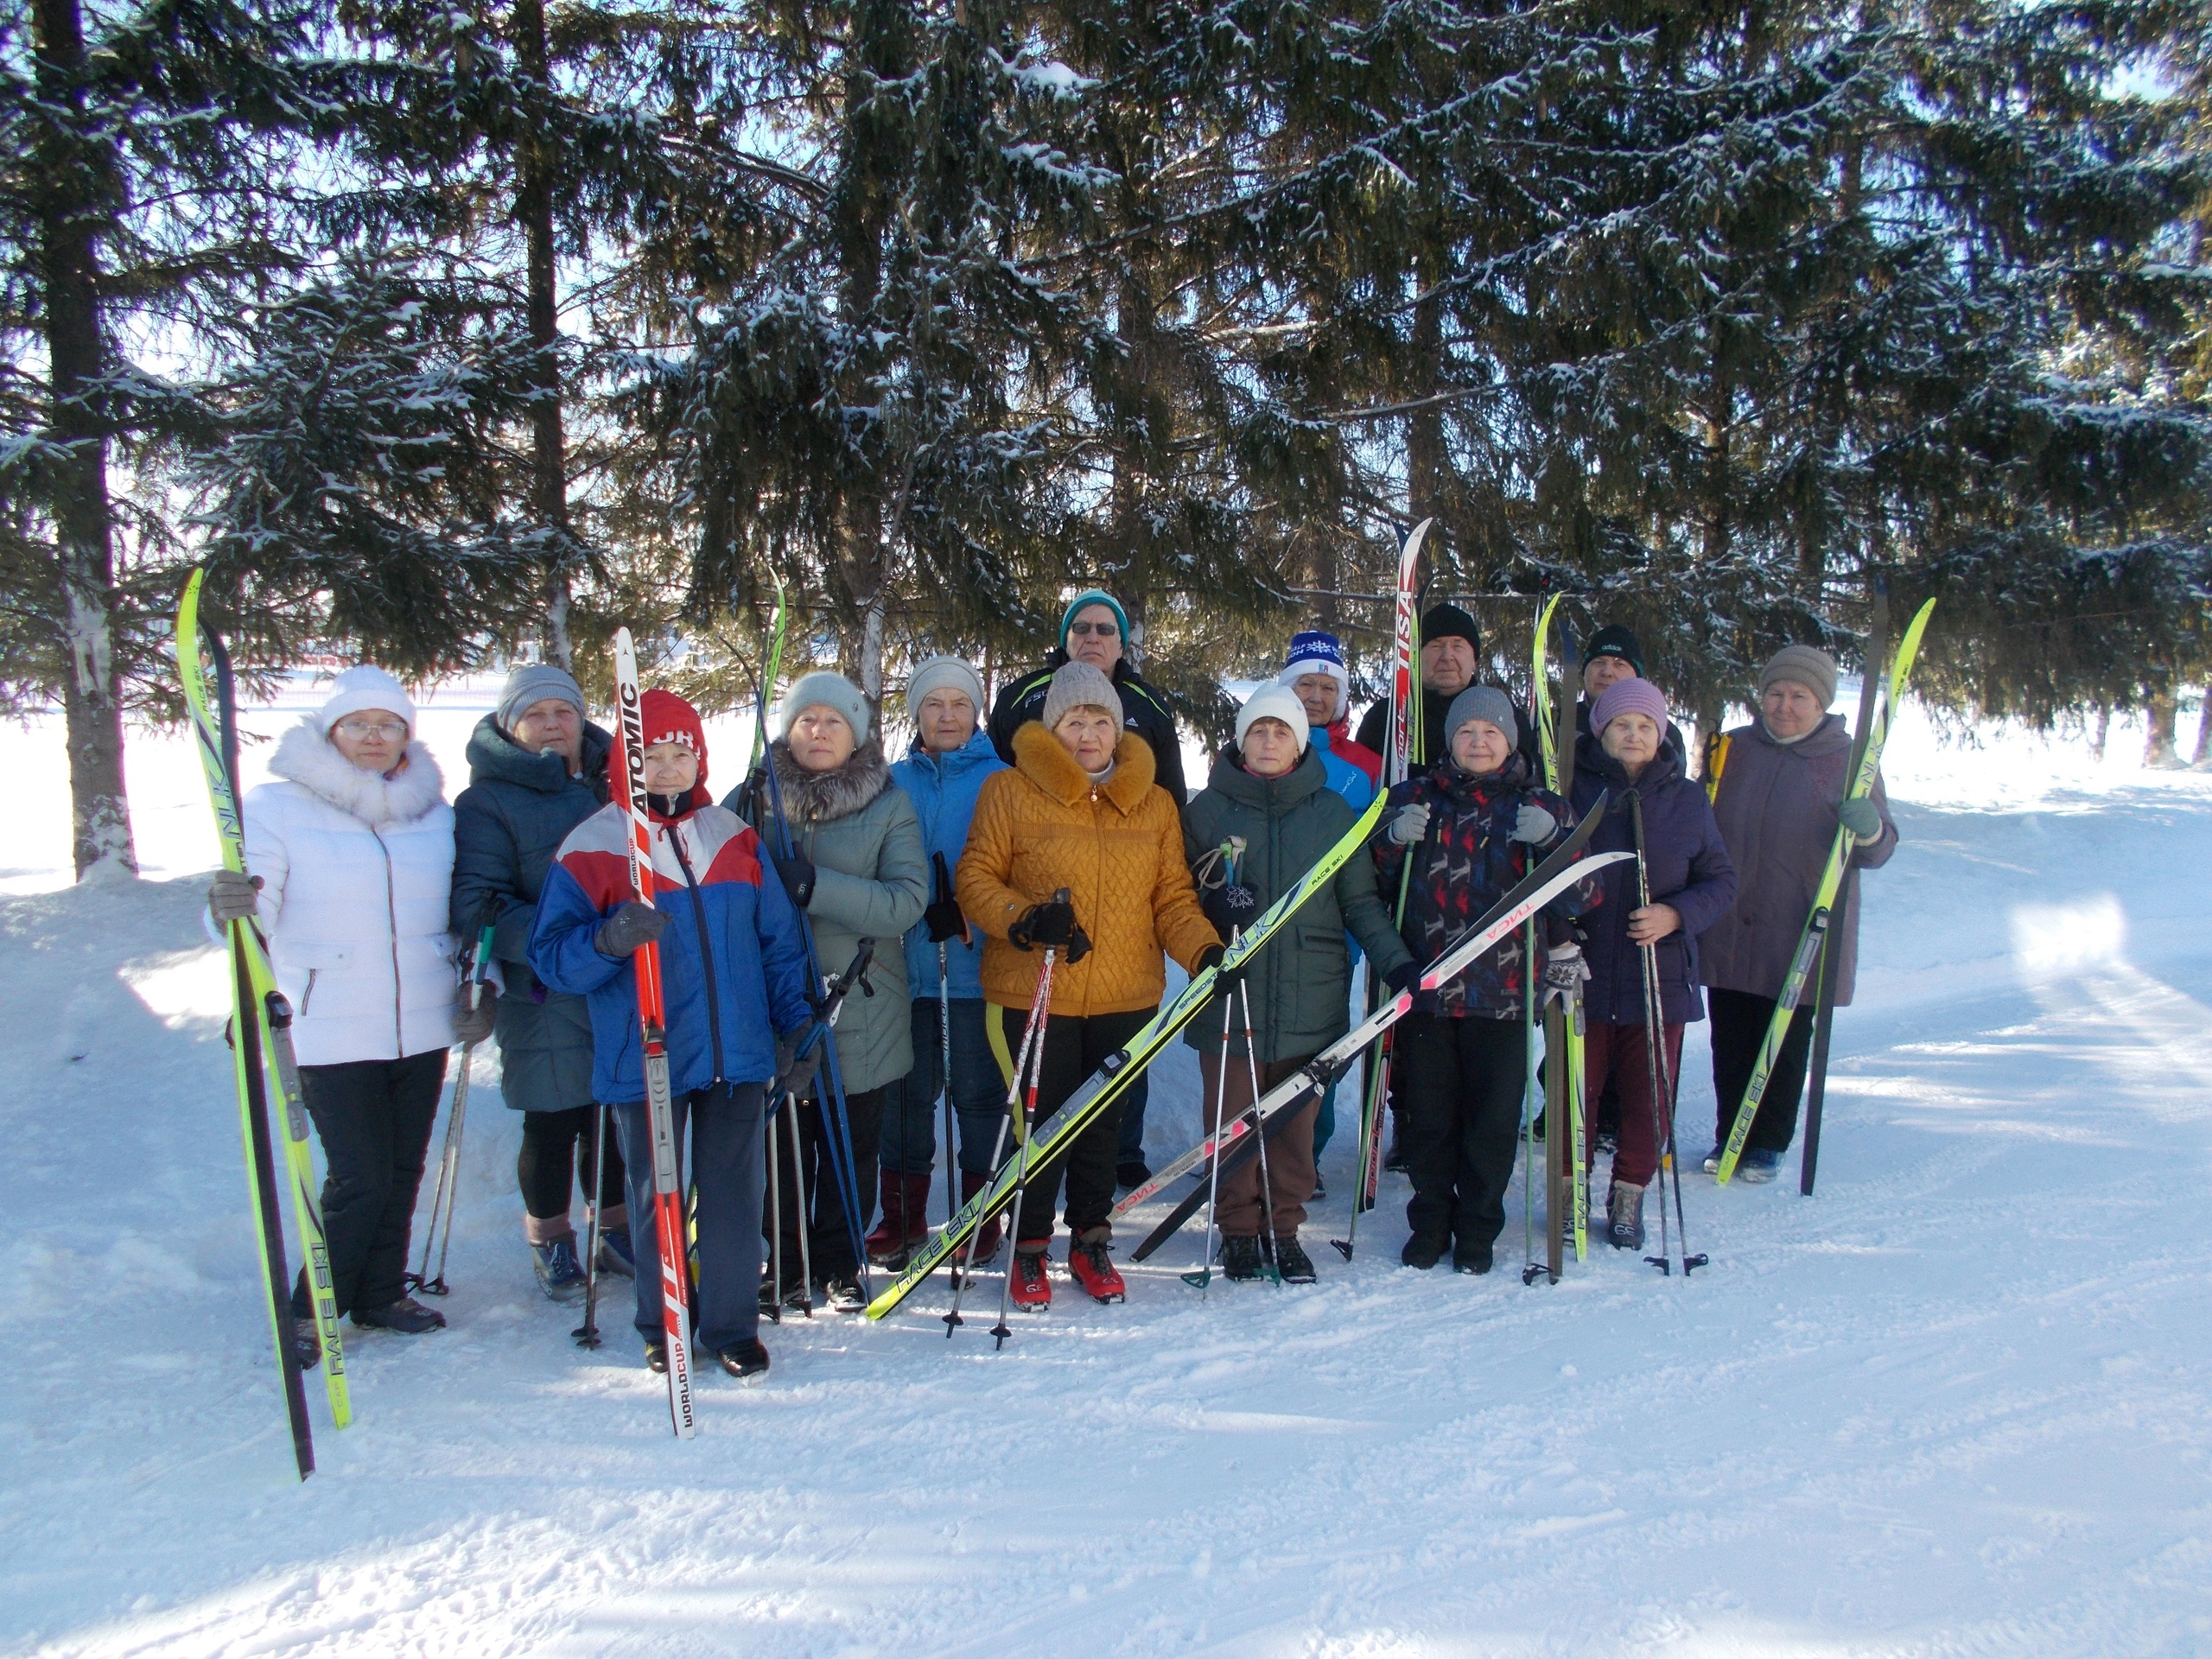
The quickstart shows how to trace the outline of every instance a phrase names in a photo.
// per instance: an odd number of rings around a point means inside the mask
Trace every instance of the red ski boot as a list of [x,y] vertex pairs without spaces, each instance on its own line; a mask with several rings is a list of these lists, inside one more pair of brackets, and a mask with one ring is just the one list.
[[1079,1286],[1096,1300],[1105,1305],[1125,1301],[1126,1283],[1110,1260],[1108,1246],[1111,1230],[1099,1225],[1071,1236],[1069,1265],[1071,1274]]
[[931,1178],[927,1172],[918,1175],[884,1171],[880,1173],[880,1220],[863,1242],[869,1263],[894,1270],[904,1268],[915,1247],[928,1238],[926,1212]]
[[1052,1298],[1046,1253],[1049,1239],[1018,1242],[1013,1258],[1010,1300],[1015,1306],[1037,1312],[1049,1307]]

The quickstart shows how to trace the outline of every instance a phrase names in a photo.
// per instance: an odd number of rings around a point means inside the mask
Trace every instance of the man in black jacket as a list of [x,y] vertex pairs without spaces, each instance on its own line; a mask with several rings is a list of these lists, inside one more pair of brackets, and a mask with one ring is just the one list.
[[1004,686],[995,702],[987,730],[1001,759],[1012,766],[1014,733],[1023,722],[1040,718],[1046,690],[1056,671],[1071,659],[1088,662],[1109,676],[1121,696],[1126,728],[1143,738],[1154,751],[1156,780],[1181,806],[1188,802],[1179,740],[1173,715],[1164,696],[1144,681],[1126,661],[1127,617],[1119,601],[1096,588],[1077,595],[1064,613],[1058,646],[1048,654],[1043,667]]

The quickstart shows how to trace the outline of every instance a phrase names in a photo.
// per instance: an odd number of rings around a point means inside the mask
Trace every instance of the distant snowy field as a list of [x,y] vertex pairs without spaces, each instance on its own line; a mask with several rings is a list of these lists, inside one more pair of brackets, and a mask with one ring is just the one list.
[[[1819,1196],[1685,1181],[1692,1241],[1713,1263],[1687,1283],[1608,1252],[1550,1287],[1521,1286],[1518,1188],[1491,1278],[1399,1269],[1403,1183],[1391,1177],[1349,1268],[1320,1242],[1344,1230],[1351,1135],[1329,1148],[1312,1289],[1224,1285],[1205,1303],[1175,1278],[1198,1254],[1196,1230],[1131,1276],[1128,1304],[1098,1309],[1066,1287],[997,1354],[976,1319],[948,1344],[935,1285],[882,1326],[825,1317],[766,1332],[775,1370],[759,1391],[702,1378],[699,1438],[681,1446],[624,1330],[588,1357],[531,1281],[512,1182],[518,1128],[480,1059],[449,1278],[451,1331],[421,1340],[347,1331],[357,1425],[332,1433],[313,1381],[320,1474],[294,1481],[246,1218],[219,965],[196,922],[214,842],[187,744],[135,734],[127,762],[144,881],[72,889],[59,722],[0,728],[13,802],[0,851],[0,987],[16,1039],[0,1091],[14,1268],[0,1283],[0,1649],[45,1653],[1554,1655],[2200,1654],[2212,1652],[2212,777],[2143,772],[2140,730],[2117,724],[2101,766],[2081,742],[1992,729],[1952,742],[1908,710],[1885,767],[1904,841],[1867,885],[1861,1001],[1840,1020]],[[1195,1137],[1196,1070],[1179,1047],[1154,1080],[1150,1145],[1162,1157]],[[426,702],[424,731],[456,790],[486,686],[459,685]],[[1701,1039],[1686,1056],[1683,1148],[1700,1152],[1713,1107]],[[715,780],[735,782],[749,732],[742,721],[713,730]],[[270,734],[317,700],[305,685],[248,723]]]

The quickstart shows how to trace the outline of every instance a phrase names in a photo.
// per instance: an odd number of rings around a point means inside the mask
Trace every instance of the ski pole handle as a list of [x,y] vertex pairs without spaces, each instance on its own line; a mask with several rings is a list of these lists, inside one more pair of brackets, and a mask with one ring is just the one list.
[[473,1013],[480,1002],[482,988],[486,982],[493,948],[494,925],[487,921],[480,930],[477,940],[470,973],[469,1007]]

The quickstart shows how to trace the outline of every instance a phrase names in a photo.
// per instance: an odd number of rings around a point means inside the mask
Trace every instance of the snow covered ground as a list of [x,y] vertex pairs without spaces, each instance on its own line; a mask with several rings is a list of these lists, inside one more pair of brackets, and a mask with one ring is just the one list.
[[[774,1374],[758,1391],[702,1379],[699,1438],[671,1440],[660,1388],[620,1338],[587,1357],[530,1279],[512,1179],[518,1131],[486,1058],[472,1106],[446,1332],[422,1340],[347,1332],[358,1423],[332,1433],[313,1382],[321,1474],[294,1481],[246,1222],[218,964],[195,920],[213,848],[191,754],[180,741],[138,738],[129,760],[144,882],[70,889],[61,750],[53,723],[0,732],[0,765],[18,791],[0,854],[0,987],[16,1039],[0,1090],[15,1265],[0,1295],[0,1649],[50,1653],[825,1654],[2192,1654],[2212,1652],[2212,1285],[2204,1265],[2212,1159],[2212,778],[2142,772],[2139,733],[2117,730],[2101,767],[2081,743],[1992,732],[1959,747],[1909,715],[1888,766],[1905,844],[1868,885],[1862,1001],[1840,1021],[1819,1195],[1685,1182],[1692,1240],[1713,1262],[1688,1282],[1609,1255],[1550,1287],[1397,1268],[1403,1188],[1393,1177],[1352,1267],[1320,1248],[1317,1287],[1183,1287],[1198,1235],[1135,1270],[1126,1306],[1057,1305],[995,1354],[978,1319],[948,1344],[934,1286],[882,1327],[827,1317],[767,1332]],[[1154,1150],[1178,1151],[1194,1134],[1195,1071],[1179,1049],[1154,1089]],[[425,726],[456,787],[480,688],[434,699]],[[1702,1044],[1693,1039],[1683,1111],[1688,1150],[1713,1113]],[[717,731],[719,780],[734,781],[744,731]],[[1348,1135],[1325,1164],[1332,1194],[1350,1190]],[[1310,1234],[1342,1234],[1338,1197]],[[1500,1255],[1520,1249],[1517,1197]]]

